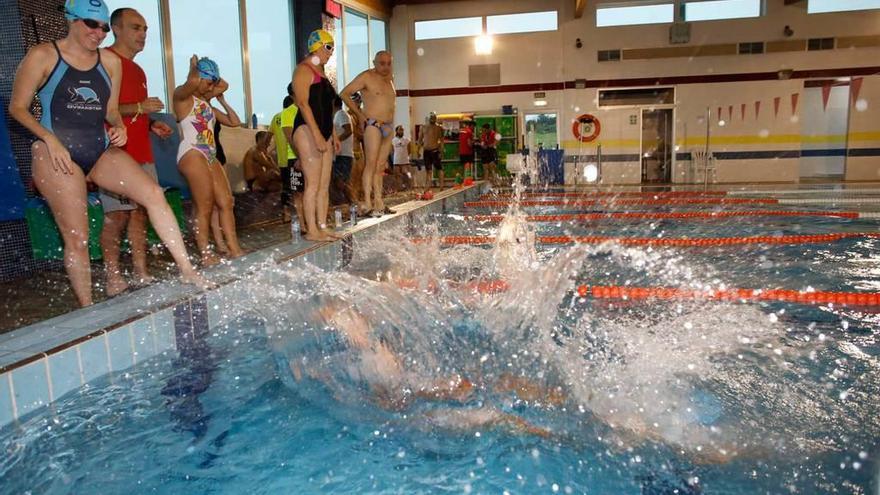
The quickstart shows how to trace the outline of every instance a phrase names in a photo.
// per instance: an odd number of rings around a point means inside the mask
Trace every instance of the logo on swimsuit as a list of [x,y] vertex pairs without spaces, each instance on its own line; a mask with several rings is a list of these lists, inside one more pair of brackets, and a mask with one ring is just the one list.
[[86,87],[81,87],[77,88],[68,88],[68,92],[72,103],[94,103],[101,104],[100,100],[97,94],[93,89]]

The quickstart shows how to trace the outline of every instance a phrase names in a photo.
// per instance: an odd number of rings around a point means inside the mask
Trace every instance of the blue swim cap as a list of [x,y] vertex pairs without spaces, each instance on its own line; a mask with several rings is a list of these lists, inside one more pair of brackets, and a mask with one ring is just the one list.
[[219,81],[220,78],[219,67],[216,62],[206,57],[202,57],[198,62],[197,67],[201,78],[205,79],[209,79],[215,82]]
[[64,8],[66,19],[71,21],[79,19],[92,19],[109,25],[110,19],[110,13],[106,3],[102,0],[66,0]]

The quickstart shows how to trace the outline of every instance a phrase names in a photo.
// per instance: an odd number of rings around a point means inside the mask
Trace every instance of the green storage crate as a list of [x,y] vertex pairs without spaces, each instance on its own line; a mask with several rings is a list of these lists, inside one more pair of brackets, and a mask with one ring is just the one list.
[[[63,243],[58,229],[47,203],[41,198],[32,198],[28,203],[25,213],[34,258],[42,260],[59,260],[63,258]],[[88,198],[89,236],[89,255],[92,260],[102,260],[102,253],[100,243],[100,236],[103,226],[104,212],[97,194],[91,193]],[[182,195],[178,189],[171,189],[165,192],[166,200],[174,213],[182,233],[186,232],[186,224],[182,204]],[[162,244],[152,226],[148,226],[147,240],[150,245]],[[127,239],[123,239],[123,248],[127,250]]]
[[[182,195],[179,189],[174,188],[165,191],[165,197],[175,216],[182,234],[187,233],[186,225],[186,221],[183,210]],[[162,243],[152,226],[148,224],[147,240],[149,245],[157,245]]]
[[[32,248],[33,258],[41,260],[58,260],[63,259],[63,241],[48,204],[41,198],[30,198],[26,208],[25,215]],[[102,256],[99,240],[101,231],[103,227],[103,211],[97,194],[88,194],[89,241],[88,245],[90,258],[94,260],[100,260]]]

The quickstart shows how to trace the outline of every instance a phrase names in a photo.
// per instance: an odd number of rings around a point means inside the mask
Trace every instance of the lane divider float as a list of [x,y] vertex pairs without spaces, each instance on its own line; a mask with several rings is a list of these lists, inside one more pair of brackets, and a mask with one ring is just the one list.
[[[880,237],[880,233],[854,232],[849,233],[814,234],[810,235],[754,236],[747,237],[743,236],[714,238],[674,238],[652,237],[621,237],[599,236],[537,236],[536,241],[541,244],[599,244],[607,242],[612,242],[627,246],[705,247],[744,245],[783,245],[817,243],[829,243],[851,238],[875,238]],[[495,237],[487,236],[446,236],[437,238],[442,245],[484,245],[496,243]],[[423,244],[432,242],[433,238],[410,238],[411,243]]]
[[[603,285],[578,285],[573,292],[583,299],[616,300],[674,300],[742,302],[781,302],[823,305],[833,304],[847,306],[875,307],[880,306],[880,293],[872,292],[819,291],[809,290],[733,288],[705,290],[670,287],[646,287]],[[496,294],[508,291],[510,287],[506,281],[497,279],[462,282],[446,280],[441,283],[446,287],[484,294]],[[397,285],[402,289],[436,291],[440,290],[441,284],[438,280],[422,281],[411,279],[396,280]]]
[[[792,217],[827,217],[852,219],[869,218],[873,219],[880,218],[880,212],[834,211],[797,211],[775,210],[741,210],[739,211],[699,211],[677,212],[612,212],[567,214],[530,215],[525,217],[528,222],[548,222],[585,221],[609,219],[720,219],[738,217],[756,217],[769,216]],[[464,220],[484,222],[500,222],[504,219],[504,215],[466,215]]]
[[[598,200],[559,200],[539,201],[525,200],[518,204],[523,207],[562,206],[586,206],[609,205],[704,205],[745,205],[768,204],[779,204],[779,200],[771,198],[671,198],[669,199],[620,199]],[[511,205],[512,201],[471,201],[463,203],[465,207],[474,208],[497,207],[505,208]]]

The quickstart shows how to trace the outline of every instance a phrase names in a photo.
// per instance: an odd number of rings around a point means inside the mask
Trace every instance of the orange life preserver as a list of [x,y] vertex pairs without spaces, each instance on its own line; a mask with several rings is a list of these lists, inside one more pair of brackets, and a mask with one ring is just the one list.
[[[597,118],[589,114],[582,114],[576,118],[572,125],[572,133],[577,140],[581,142],[590,142],[596,139],[599,135],[601,131],[601,123]],[[588,134],[582,134],[582,126],[588,131],[591,130]]]

